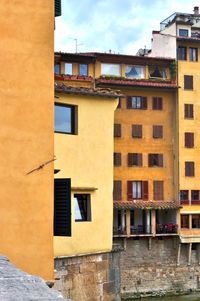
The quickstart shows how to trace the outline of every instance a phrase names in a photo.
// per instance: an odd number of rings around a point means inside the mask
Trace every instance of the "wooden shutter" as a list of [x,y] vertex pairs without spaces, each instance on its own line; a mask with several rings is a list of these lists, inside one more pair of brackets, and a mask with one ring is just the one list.
[[145,109],[146,111],[147,107],[147,97],[142,97],[142,109]]
[[152,100],[152,109],[155,110],[157,109],[157,97],[153,97]]
[[158,97],[158,110],[162,110],[163,108],[163,99],[160,97]]
[[153,184],[153,190],[154,200],[163,200],[164,198],[164,192],[163,185],[163,181],[154,181]]
[[71,180],[69,179],[54,179],[54,236],[71,236]]
[[153,128],[153,138],[163,138],[163,126],[158,125],[154,125]]
[[55,17],[61,16],[61,0],[55,0]]
[[114,124],[114,137],[121,137],[121,124]]
[[138,166],[142,166],[143,164],[143,158],[141,153],[138,153],[137,156],[137,164]]
[[131,96],[127,96],[126,101],[127,99],[127,107],[128,109],[132,108],[132,97]]
[[113,196],[113,200],[117,201],[120,200],[121,200],[122,196],[122,185],[121,181],[117,181],[119,180],[115,181],[114,182]]
[[128,201],[132,201],[133,197],[133,181],[127,181],[127,195]]
[[153,154],[148,154],[148,166],[151,167],[153,166]]
[[121,153],[114,153],[114,166],[121,166]]
[[132,125],[132,137],[135,138],[142,138],[142,125]]
[[142,196],[143,200],[148,200],[148,181],[142,181]]
[[193,76],[188,75],[184,75],[184,89],[194,90],[193,89]]
[[194,146],[194,133],[190,132],[185,132],[185,147],[189,148],[193,148]]
[[158,165],[159,167],[163,167],[163,154],[159,154],[158,157]]
[[162,97],[153,97],[152,100],[152,109],[155,110],[162,110],[163,108],[163,101]]
[[185,162],[185,176],[194,176],[195,173],[194,168],[194,162]]
[[133,166],[133,154],[132,153],[128,153],[128,165],[129,167]]

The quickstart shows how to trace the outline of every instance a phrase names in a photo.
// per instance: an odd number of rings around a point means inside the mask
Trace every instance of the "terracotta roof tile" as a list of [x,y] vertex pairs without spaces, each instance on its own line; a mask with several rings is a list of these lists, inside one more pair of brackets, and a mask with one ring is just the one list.
[[114,208],[119,209],[135,209],[133,208],[140,209],[164,209],[162,210],[171,209],[177,209],[182,207],[177,203],[174,201],[148,201],[134,200],[132,201],[114,201]]

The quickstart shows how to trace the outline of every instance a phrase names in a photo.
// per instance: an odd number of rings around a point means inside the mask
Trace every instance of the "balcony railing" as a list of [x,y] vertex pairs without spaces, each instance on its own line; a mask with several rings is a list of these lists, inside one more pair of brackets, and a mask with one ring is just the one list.
[[191,200],[191,205],[200,205],[200,200]]
[[147,227],[146,227],[142,225],[137,225],[139,226],[131,226],[130,233],[132,235],[148,234],[151,234],[152,232],[151,225],[150,225]]
[[127,235],[127,231],[126,227],[114,227],[113,230],[113,235],[116,236],[126,236]]
[[177,234],[178,232],[178,226],[179,225],[170,223],[168,224],[157,224],[156,227],[156,234]]
[[180,204],[183,205],[190,205],[190,201],[188,200],[180,200]]

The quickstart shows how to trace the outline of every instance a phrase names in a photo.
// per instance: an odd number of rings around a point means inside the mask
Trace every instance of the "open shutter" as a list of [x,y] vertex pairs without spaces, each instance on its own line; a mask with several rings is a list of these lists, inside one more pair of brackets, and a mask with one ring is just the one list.
[[114,137],[121,137],[121,124],[114,124]]
[[151,167],[153,166],[153,155],[152,154],[148,154],[148,166]]
[[160,96],[158,99],[158,110],[162,110],[163,108],[163,100]]
[[132,153],[128,153],[128,165],[129,167],[133,166],[133,154]]
[[129,108],[127,109],[132,108],[132,97],[131,96],[127,96],[127,108]]
[[133,181],[127,181],[127,195],[128,201],[132,201],[133,197]]
[[147,97],[142,97],[142,109],[147,109]]
[[157,109],[157,97],[153,97],[152,100],[152,109],[155,110]]
[[54,236],[71,236],[71,179],[54,179]]
[[148,200],[148,181],[142,181],[142,193],[143,195],[142,196],[143,200]]
[[158,157],[158,165],[159,167],[163,167],[163,154],[159,154]]
[[122,196],[122,188],[121,190],[122,186],[121,188],[122,184],[121,181],[116,180],[115,182],[114,180],[113,195],[113,200],[117,201],[120,200],[121,200]]
[[139,153],[137,155],[137,160],[138,166],[142,166],[143,164],[142,155],[143,154]]

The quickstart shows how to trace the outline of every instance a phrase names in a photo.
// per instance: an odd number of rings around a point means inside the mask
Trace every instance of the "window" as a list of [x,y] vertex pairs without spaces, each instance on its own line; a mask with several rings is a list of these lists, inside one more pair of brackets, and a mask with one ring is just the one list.
[[79,75],[82,76],[88,76],[88,65],[86,64],[79,64]]
[[193,119],[193,104],[184,104],[184,118],[187,119]]
[[110,64],[102,63],[101,66],[101,74],[104,75],[109,75],[120,76],[120,65],[118,64]]
[[149,154],[148,157],[148,163],[149,167],[155,167],[153,166],[159,167],[163,167],[163,154]]
[[74,194],[74,198],[75,214],[75,221],[91,221],[91,205],[90,194]]
[[200,228],[200,215],[199,214],[196,214],[192,215],[192,228]]
[[142,138],[142,125],[141,125],[136,124],[132,125],[132,137],[135,138]]
[[142,66],[134,66],[126,65],[125,68],[125,76],[129,78],[144,78],[144,67]]
[[186,29],[179,29],[179,36],[183,36],[188,37],[188,30]]
[[65,63],[65,75],[72,75],[73,73],[72,63]]
[[140,153],[129,153],[128,156],[128,165],[129,167],[134,166],[142,166],[142,154]]
[[164,200],[164,182],[162,181],[153,181],[153,194],[154,200]]
[[128,200],[136,199],[140,199],[147,200],[148,198],[148,181],[128,181],[127,184],[127,190]]
[[113,196],[113,200],[117,201],[122,199],[122,182],[118,180],[116,180],[114,181]]
[[190,61],[198,61],[198,48],[189,48],[189,57]]
[[163,126],[159,125],[153,125],[153,138],[157,139],[158,138],[163,138]]
[[187,48],[185,47],[179,46],[178,49],[177,53],[178,51],[178,60],[187,60]]
[[121,137],[121,124],[114,124],[114,137]]
[[163,99],[160,97],[153,97],[152,100],[152,109],[155,110],[162,110],[163,108]]
[[189,194],[188,190],[180,190],[180,200],[188,200],[189,198]]
[[185,228],[189,229],[189,215],[183,214],[181,214],[181,228]]
[[194,176],[195,173],[194,168],[194,162],[185,162],[185,176],[191,176],[189,177]]
[[56,74],[60,74],[60,64],[58,63],[59,64],[55,64],[54,69],[54,73]]
[[121,153],[114,153],[114,166],[121,166]]
[[61,104],[56,103],[55,106],[55,119],[55,132],[60,133],[72,134],[76,134],[75,123],[75,118],[77,114],[77,107],[75,106]]
[[166,69],[162,67],[156,66],[149,66],[149,78],[159,78],[166,79],[167,77]]
[[193,148],[194,146],[194,133],[190,132],[185,132],[185,147],[188,148]]
[[199,190],[192,190],[191,193],[191,198],[192,202],[194,200],[200,200],[199,195],[200,190],[199,192]]
[[147,97],[137,96],[128,96],[127,99],[127,108],[130,109],[147,109]]
[[193,90],[193,76],[185,75],[184,76],[184,89],[189,90]]

